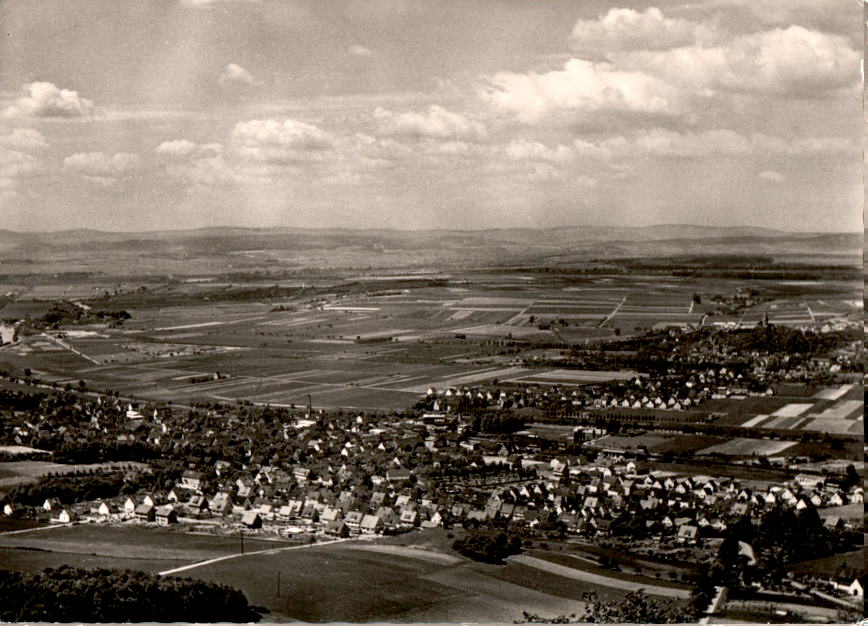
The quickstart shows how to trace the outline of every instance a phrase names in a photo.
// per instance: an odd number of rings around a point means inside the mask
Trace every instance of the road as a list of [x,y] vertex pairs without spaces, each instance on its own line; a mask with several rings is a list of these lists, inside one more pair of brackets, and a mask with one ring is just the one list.
[[233,554],[206,560],[160,572],[159,575],[163,576],[175,574],[219,562],[227,560],[262,554],[275,554],[283,551],[303,549],[357,540],[357,538],[344,538],[309,544],[292,546],[241,553]]
[[601,321],[598,325],[601,329],[607,323],[617,314],[620,309],[625,303],[627,299],[626,295],[622,300],[609,315]]
[[691,594],[689,590],[640,583],[593,573],[561,565],[530,556],[525,555],[509,556],[509,561],[519,563],[549,573],[563,577],[608,587],[623,589],[628,591],[645,590],[648,594],[685,599]]

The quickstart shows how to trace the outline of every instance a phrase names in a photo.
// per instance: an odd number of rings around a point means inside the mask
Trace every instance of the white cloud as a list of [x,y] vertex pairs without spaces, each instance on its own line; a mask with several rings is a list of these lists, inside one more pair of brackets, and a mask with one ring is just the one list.
[[708,41],[715,35],[709,27],[681,18],[666,18],[658,7],[650,7],[643,12],[625,8],[612,8],[604,16],[594,20],[580,20],[574,25],[571,36],[571,45],[575,50],[591,53],[597,53],[621,50],[650,49],[663,49],[691,45],[701,41]]
[[431,105],[426,112],[406,112],[396,114],[378,107],[374,112],[374,117],[380,122],[383,132],[394,135],[450,140],[459,140],[482,141],[488,136],[484,125],[461,114],[452,112],[438,105]]
[[620,56],[615,62],[656,76],[672,85],[678,85],[689,91],[700,92],[704,90],[710,95],[717,90],[771,94],[782,96],[813,97],[824,95],[831,90],[854,85],[858,82],[861,56],[849,43],[845,37],[816,31],[793,25],[785,29],[776,29],[739,36],[719,45],[708,47],[693,46],[661,51],[638,51]]
[[298,162],[324,160],[326,152],[333,150],[336,146],[336,139],[330,134],[311,124],[287,118],[282,121],[271,119],[257,119],[236,124],[232,132],[233,149],[243,159],[278,165],[287,165]]
[[539,142],[526,140],[514,140],[509,143],[505,149],[506,154],[510,159],[518,160],[560,162],[565,162],[574,159],[575,153],[573,149],[560,144],[553,148],[551,148]]
[[10,134],[4,135],[0,135],[0,145],[21,149],[28,149],[43,148],[48,146],[46,139],[41,133],[34,129],[28,128],[16,128]]
[[513,115],[522,122],[534,123],[553,113],[568,112],[572,113],[606,111],[634,112],[672,116],[682,113],[686,107],[681,93],[671,85],[648,73],[621,70],[609,63],[596,63],[580,59],[570,59],[563,69],[540,74],[535,72],[526,73],[500,72],[489,78],[487,85],[479,94],[496,109]]
[[353,45],[348,48],[349,55],[350,53],[352,56],[363,57],[369,57],[372,55],[372,51],[370,49],[360,45]]
[[782,174],[776,171],[772,170],[766,170],[758,173],[757,177],[765,181],[777,184],[783,183],[784,178]]
[[177,157],[184,157],[194,155],[202,156],[208,154],[216,154],[222,152],[222,145],[217,143],[200,144],[184,139],[174,140],[164,141],[155,148],[155,152],[158,154]]
[[23,178],[32,175],[37,171],[38,161],[36,158],[26,153],[16,150],[9,150],[0,148],[0,180],[5,181],[3,186],[8,187],[14,186],[15,179]]
[[5,117],[21,117],[72,118],[90,115],[93,111],[93,101],[80,97],[77,91],[59,88],[51,82],[33,82],[23,86],[29,95],[20,98],[3,112]]
[[72,172],[82,175],[86,179],[99,184],[106,185],[113,184],[117,179],[141,169],[143,164],[140,155],[121,152],[112,154],[101,152],[91,152],[87,153],[78,153],[65,157],[63,164],[63,171]]
[[334,148],[335,140],[333,136],[314,125],[287,118],[281,122],[273,119],[256,119],[236,124],[232,134],[234,139],[243,145],[251,146],[266,145],[282,146],[300,150],[328,150]]
[[0,189],[4,190],[7,199],[13,196],[20,180],[37,174],[41,165],[41,160],[25,151],[43,148],[48,145],[44,137],[37,131],[27,128],[18,128],[5,135],[0,135]]
[[261,0],[181,0],[180,4],[184,6],[197,7],[208,7],[215,4],[246,3],[257,3]]
[[855,153],[859,148],[851,139],[836,137],[819,137],[783,138],[757,133],[746,136],[727,129],[714,129],[698,132],[679,132],[667,129],[655,128],[636,132],[629,136],[614,136],[595,143],[580,139],[575,140],[573,147],[578,154],[601,158],[623,158],[649,156],[679,158],[705,158],[754,154],[766,154],[793,157],[815,157]]
[[220,74],[218,81],[222,86],[258,86],[262,83],[255,79],[251,73],[240,65],[233,63],[229,63]]

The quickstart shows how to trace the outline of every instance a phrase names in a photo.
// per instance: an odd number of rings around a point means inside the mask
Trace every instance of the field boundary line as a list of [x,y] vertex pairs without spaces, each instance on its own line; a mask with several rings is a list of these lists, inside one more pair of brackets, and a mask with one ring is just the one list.
[[104,363],[84,354],[63,341],[42,331],[41,335],[65,349],[97,365],[104,365]]
[[250,552],[232,554],[214,558],[167,570],[158,573],[159,576],[164,576],[182,572],[219,562],[232,559],[263,554],[274,554],[278,552],[328,545],[356,540],[358,538],[342,538],[324,542],[267,549]]

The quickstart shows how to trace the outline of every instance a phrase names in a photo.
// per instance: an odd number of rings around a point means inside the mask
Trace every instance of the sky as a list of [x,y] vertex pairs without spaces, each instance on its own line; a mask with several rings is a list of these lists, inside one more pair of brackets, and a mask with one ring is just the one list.
[[3,0],[0,9],[0,228],[27,231],[87,228],[132,231],[222,226],[465,229],[591,225],[636,226],[677,223],[723,226],[750,225],[797,231],[859,231],[863,220],[862,92],[863,20],[861,0],[536,0]]

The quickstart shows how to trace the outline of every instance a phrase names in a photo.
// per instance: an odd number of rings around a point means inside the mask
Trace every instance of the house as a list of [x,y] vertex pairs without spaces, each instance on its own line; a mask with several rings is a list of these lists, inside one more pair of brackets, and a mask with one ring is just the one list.
[[414,526],[419,524],[419,516],[418,511],[410,509],[404,509],[400,517],[400,522],[403,524],[414,525]]
[[332,522],[339,521],[342,517],[340,509],[335,508],[331,507],[327,507],[319,514],[319,521],[326,523],[330,523]]
[[359,511],[351,511],[347,513],[344,521],[350,529],[358,530],[360,527],[363,518],[363,514]]
[[232,510],[232,498],[227,492],[218,492],[208,504],[208,508],[213,514],[220,515],[228,515]]
[[65,524],[70,523],[76,519],[77,519],[77,516],[73,510],[68,508],[63,508],[59,513],[57,517],[50,520]]
[[411,470],[408,469],[398,468],[387,470],[386,475],[386,479],[390,482],[404,482],[409,481],[412,474]]
[[186,504],[186,508],[191,512],[196,513],[200,513],[208,510],[209,504],[206,498],[200,494],[193,494]]
[[128,497],[125,501],[123,506],[124,514],[128,516],[134,515],[136,507],[136,503],[133,499]]
[[360,524],[360,529],[362,533],[371,534],[378,532],[382,529],[382,523],[380,519],[377,515],[372,515],[364,515]]
[[134,513],[135,518],[140,521],[149,522],[155,521],[155,510],[154,505],[142,503],[135,508]]
[[42,506],[44,510],[49,512],[56,511],[62,509],[62,504],[58,498],[47,498],[44,502]]
[[172,505],[166,505],[155,508],[155,519],[158,525],[167,526],[171,524],[178,524],[178,519],[177,514]]
[[685,524],[678,527],[676,538],[679,543],[696,543],[698,536],[698,527],[686,524]]
[[834,582],[835,589],[846,593],[851,596],[862,598],[864,597],[864,589],[862,583],[857,577],[852,579],[839,579]]
[[253,529],[257,529],[262,527],[262,519],[260,515],[257,511],[252,510],[244,512],[242,516],[241,523],[247,527]]
[[441,515],[439,511],[435,511],[429,518],[421,523],[421,526],[427,528],[431,528],[440,526],[444,523]]
[[399,518],[395,511],[389,507],[379,507],[375,514],[381,522],[384,527],[391,527],[395,525]]
[[109,504],[105,502],[101,502],[97,509],[97,513],[101,516],[105,517],[110,515],[114,512],[113,507]]
[[327,523],[325,529],[326,534],[341,538],[349,537],[349,528],[345,522],[341,521],[333,521]]

